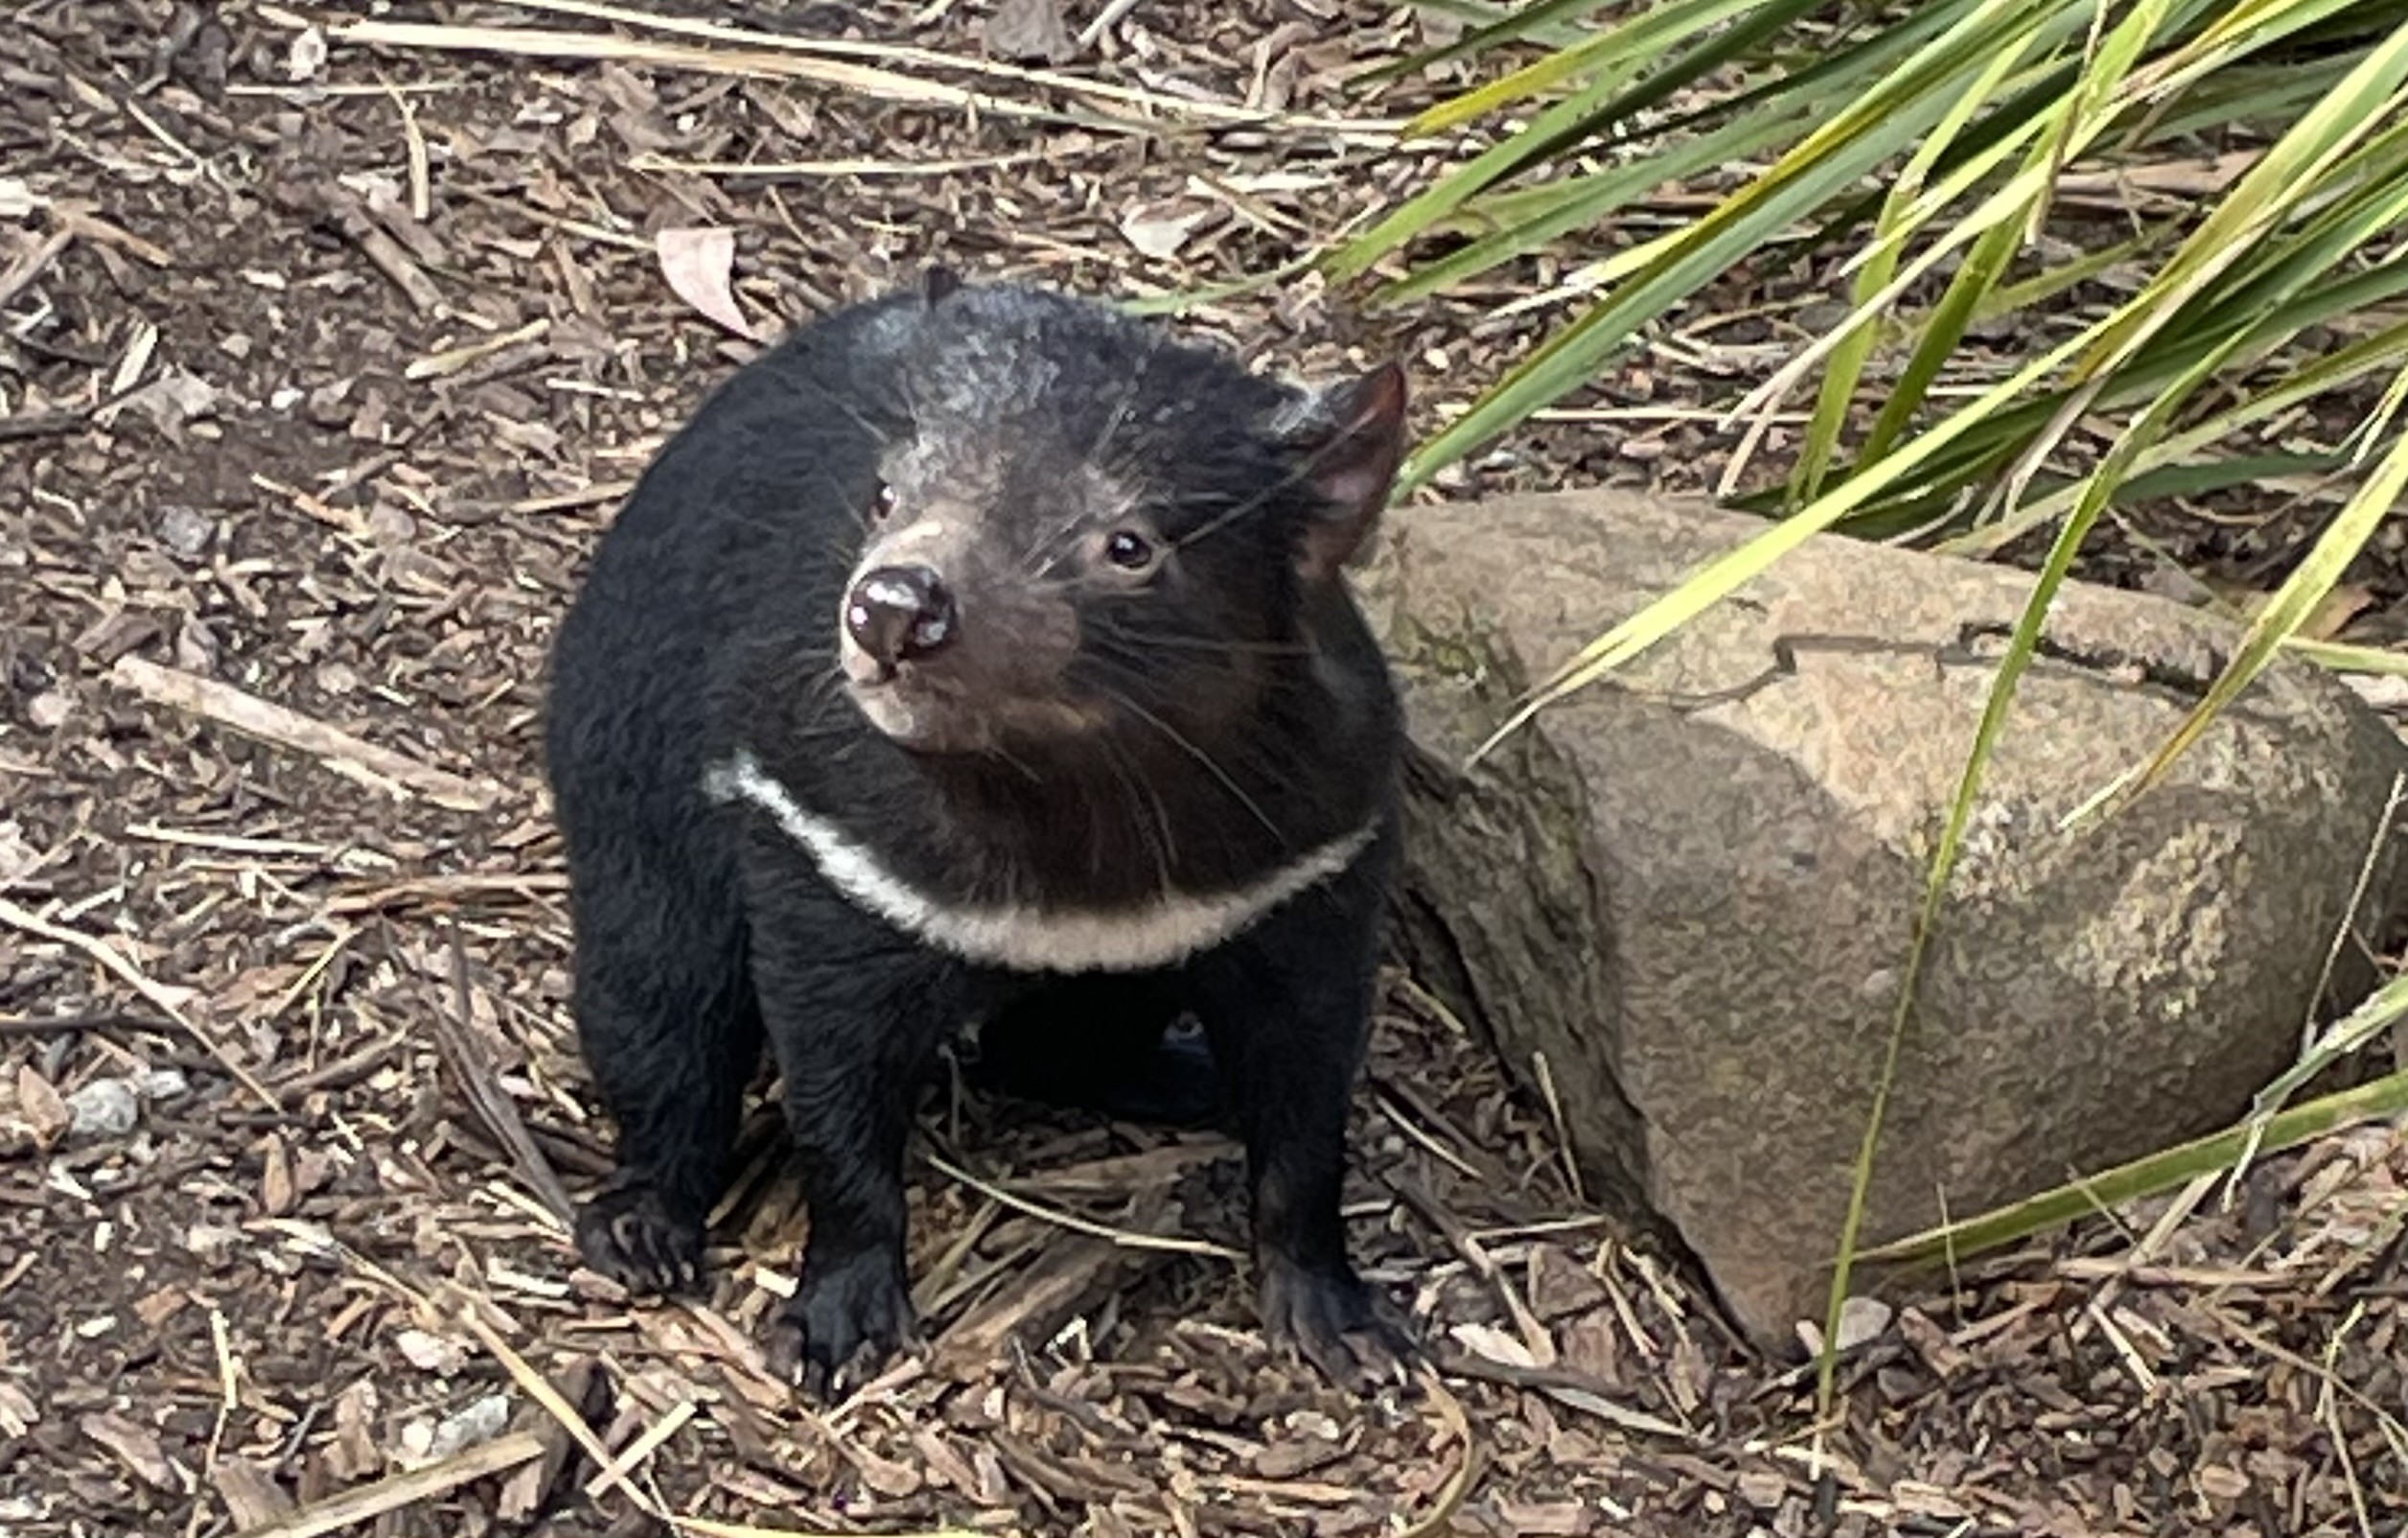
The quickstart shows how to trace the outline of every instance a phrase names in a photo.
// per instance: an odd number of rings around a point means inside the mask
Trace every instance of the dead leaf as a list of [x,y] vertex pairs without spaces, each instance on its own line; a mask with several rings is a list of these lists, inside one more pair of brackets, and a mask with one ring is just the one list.
[[134,1475],[154,1487],[167,1491],[175,1488],[174,1472],[155,1433],[112,1412],[97,1412],[83,1415],[78,1423],[84,1434],[115,1454]]
[[184,1288],[172,1284],[160,1288],[139,1299],[134,1306],[134,1312],[148,1329],[155,1331],[191,1302],[191,1295]]
[[1551,1324],[1576,1314],[1584,1313],[1605,1301],[1609,1294],[1604,1285],[1559,1247],[1548,1245],[1533,1246],[1527,1265],[1526,1290],[1532,1312],[1540,1319]]
[[336,1398],[332,1420],[336,1433],[323,1454],[325,1467],[335,1479],[347,1482],[363,1479],[380,1471],[384,1460],[374,1433],[374,1422],[379,1407],[379,1396],[372,1381],[362,1377]]
[[2336,638],[2355,617],[2374,602],[2376,594],[2361,584],[2338,584],[2328,591],[2296,633],[2303,639],[2314,641],[2330,641]]
[[748,340],[759,341],[759,333],[739,309],[732,291],[732,268],[736,239],[731,228],[714,226],[663,228],[656,237],[656,249],[662,272],[672,291],[703,315]]
[[37,1142],[44,1147],[53,1146],[72,1126],[72,1114],[55,1086],[28,1062],[19,1066],[16,1083],[16,1099],[21,1113],[32,1129]]
[[1173,255],[1183,246],[1198,225],[1210,217],[1210,210],[1194,207],[1183,213],[1171,212],[1169,204],[1132,210],[1121,220],[1119,227],[1124,239],[1142,254],[1163,260]]
[[963,1495],[975,1498],[979,1492],[978,1476],[961,1456],[930,1428],[915,1428],[913,1435],[915,1447],[930,1470]]
[[286,70],[289,79],[295,83],[306,82],[317,77],[326,64],[330,51],[329,41],[323,32],[313,25],[307,27],[293,37],[287,56]]
[[262,1139],[261,1150],[263,1157],[262,1202],[266,1215],[278,1217],[290,1215],[295,1201],[295,1191],[289,1151],[283,1139],[272,1133]]
[[246,1531],[290,1516],[295,1509],[291,1498],[277,1484],[266,1466],[238,1458],[229,1458],[220,1461],[210,1474],[213,1481],[238,1529]]
[[22,825],[12,819],[0,819],[0,888],[11,884],[19,876],[31,871],[39,860],[39,856],[24,837]]
[[0,1434],[12,1438],[23,1436],[29,1429],[40,1420],[39,1409],[35,1400],[13,1383],[0,1381]]
[[1513,1366],[1529,1367],[1536,1365],[1527,1345],[1514,1336],[1492,1325],[1471,1321],[1466,1321],[1453,1326],[1449,1332],[1460,1345],[1472,1354]]
[[216,388],[203,379],[178,368],[171,368],[146,384],[112,399],[95,409],[93,419],[102,427],[110,427],[127,409],[141,410],[163,434],[174,440],[187,423],[214,413],[220,397]]

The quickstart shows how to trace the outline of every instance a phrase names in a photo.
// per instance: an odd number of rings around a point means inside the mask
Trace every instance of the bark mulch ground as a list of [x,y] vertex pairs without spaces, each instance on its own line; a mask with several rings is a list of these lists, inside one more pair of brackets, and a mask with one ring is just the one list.
[[[1231,1146],[966,1099],[931,1106],[915,1168],[915,1271],[934,1349],[825,1412],[799,1404],[762,1371],[757,1331],[787,1287],[799,1215],[766,1111],[716,1240],[707,1304],[634,1307],[573,1262],[559,1203],[603,1170],[603,1143],[565,1016],[566,918],[534,737],[547,633],[615,499],[703,391],[777,325],[943,260],[1094,289],[1164,291],[1268,269],[1416,182],[1417,163],[1370,128],[1343,72],[1428,40],[1421,21],[1360,0],[1161,0],[1072,9],[1067,86],[988,59],[974,2],[655,7],[760,33],[746,45],[608,19],[594,5],[339,7],[19,0],[0,42],[0,1534],[633,1533],[679,1517],[834,1532],[1718,1534],[2372,1534],[2408,1531],[2400,1247],[2408,1143],[2371,1130],[2263,1161],[2235,1196],[2129,1213],[1954,1278],[1844,1363],[1845,1417],[1815,1463],[1811,1377],[1741,1349],[1678,1261],[1623,1245],[1573,1197],[1548,1120],[1400,983],[1358,1107],[1354,1223],[1365,1261],[1446,1356],[1446,1370],[1373,1404],[1339,1399],[1252,1332]],[[1713,423],[1793,303],[1737,273],[1595,394],[1447,481],[1450,491],[1583,479],[1694,485],[1736,441]],[[1388,315],[1297,279],[1205,307],[1188,321],[1305,374],[1408,356],[1427,423],[1550,318],[1482,289]],[[836,60],[776,44],[843,35],[932,51]],[[512,29],[465,50],[457,34],[345,35],[356,19]],[[596,58],[506,53],[542,35],[616,39]],[[1370,109],[1401,112],[1447,82],[1423,79]]]

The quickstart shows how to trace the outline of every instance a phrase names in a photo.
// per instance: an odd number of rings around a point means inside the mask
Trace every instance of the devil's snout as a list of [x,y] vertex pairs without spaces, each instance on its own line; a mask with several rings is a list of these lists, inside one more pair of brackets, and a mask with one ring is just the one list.
[[846,630],[863,650],[888,667],[936,652],[950,642],[957,628],[957,609],[951,593],[938,572],[926,566],[883,566],[863,574],[848,593],[845,614]]

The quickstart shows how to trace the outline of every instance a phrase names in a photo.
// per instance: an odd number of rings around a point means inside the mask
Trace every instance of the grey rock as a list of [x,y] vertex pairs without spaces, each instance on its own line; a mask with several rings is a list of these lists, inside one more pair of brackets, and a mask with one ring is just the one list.
[[143,1100],[162,1104],[181,1098],[190,1092],[189,1081],[182,1068],[165,1067],[146,1071],[138,1077],[135,1086]]
[[[1459,767],[1524,687],[1764,523],[1707,504],[1602,490],[1400,509],[1358,587],[1403,679],[1414,738],[1401,943],[1423,983],[1493,1039],[1524,1082],[1552,1087],[1592,1194],[1609,1209],[1676,1230],[1744,1329],[1769,1351],[1788,1349],[1799,1319],[1818,1322],[1927,869],[2004,641],[2031,588],[2026,573],[1821,536],[1608,679],[1544,711],[1467,778]],[[2368,941],[2400,905],[2403,866],[2386,836],[2358,911],[2350,902],[2408,750],[2359,699],[2307,665],[2286,663],[2260,679],[2150,792],[2100,825],[2060,834],[2060,817],[2160,746],[2231,651],[2234,629],[2163,599],[2070,583],[2019,692],[1945,899],[1888,1113],[1862,1244],[1872,1246],[2228,1125],[2294,1056],[2334,942],[2347,924]],[[2354,1001],[2373,980],[2354,940],[2324,984],[2331,1003]]]
[[158,538],[174,553],[188,559],[197,557],[207,548],[215,534],[217,522],[189,505],[171,504],[161,509],[158,519]]
[[428,1450],[428,1457],[441,1458],[492,1440],[507,1428],[511,1407],[507,1394],[492,1393],[475,1400],[435,1425]]
[[133,1130],[139,1120],[140,1103],[133,1084],[122,1078],[104,1078],[93,1080],[63,1098],[71,1115],[70,1132],[75,1137],[102,1139],[126,1135]]

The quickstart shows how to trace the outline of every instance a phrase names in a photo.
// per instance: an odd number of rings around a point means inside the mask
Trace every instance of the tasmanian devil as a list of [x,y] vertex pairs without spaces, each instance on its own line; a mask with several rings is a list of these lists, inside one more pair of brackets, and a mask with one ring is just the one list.
[[[1193,1115],[1178,1062],[1200,1066],[1246,1154],[1261,1320],[1341,1385],[1384,1377],[1412,1347],[1351,1265],[1339,1210],[1348,1105],[1365,1045],[1383,897],[1396,858],[1400,711],[1383,660],[1341,577],[1381,515],[1402,450],[1403,377],[1395,365],[1319,389],[1272,380],[1097,302],[1018,284],[967,284],[938,268],[915,285],[824,315],[730,376],[658,454],[603,540],[557,636],[548,683],[546,757],[570,875],[574,1014],[583,1048],[618,1130],[615,1175],[577,1217],[587,1262],[639,1292],[677,1292],[698,1281],[706,1218],[724,1187],[742,1096],[768,1039],[803,1173],[809,1236],[772,1358],[817,1393],[862,1377],[915,1333],[906,1283],[904,1154],[918,1090],[953,1031],[982,1019],[981,1058],[998,1083],[1063,1102]],[[1179,1048],[1171,1026],[1200,1024],[1202,1047]]]

